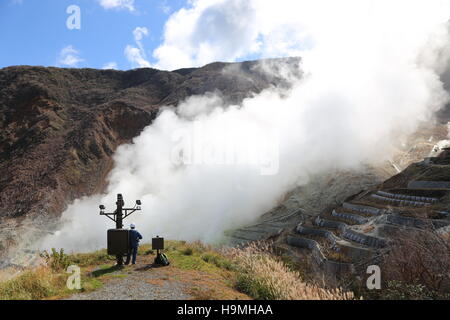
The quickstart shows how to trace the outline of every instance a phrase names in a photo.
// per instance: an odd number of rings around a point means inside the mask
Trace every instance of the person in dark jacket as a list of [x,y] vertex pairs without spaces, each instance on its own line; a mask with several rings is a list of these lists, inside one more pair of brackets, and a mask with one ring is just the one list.
[[128,265],[130,262],[131,255],[132,257],[132,265],[136,264],[136,258],[139,245],[139,241],[143,238],[141,234],[136,230],[135,229],[135,224],[131,222],[130,226],[130,230],[131,229],[129,233],[130,249],[128,252],[127,257],[125,264]]

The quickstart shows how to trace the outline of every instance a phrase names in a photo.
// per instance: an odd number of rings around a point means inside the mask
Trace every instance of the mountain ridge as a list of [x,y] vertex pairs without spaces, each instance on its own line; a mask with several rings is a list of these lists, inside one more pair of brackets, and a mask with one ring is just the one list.
[[[0,217],[15,217],[33,214],[44,214],[57,215],[63,211],[68,203],[79,197],[100,192],[105,186],[105,178],[112,166],[112,156],[117,146],[130,141],[157,116],[160,107],[167,105],[175,106],[189,96],[215,92],[223,96],[227,103],[239,104],[244,98],[281,83],[282,79],[271,76],[261,69],[259,60],[239,63],[212,63],[200,68],[179,69],[171,72],[147,68],[128,70],[64,69],[52,67],[14,66],[0,69],[0,125],[2,129],[0,137]],[[298,65],[299,58],[267,60],[273,64],[285,63]]]

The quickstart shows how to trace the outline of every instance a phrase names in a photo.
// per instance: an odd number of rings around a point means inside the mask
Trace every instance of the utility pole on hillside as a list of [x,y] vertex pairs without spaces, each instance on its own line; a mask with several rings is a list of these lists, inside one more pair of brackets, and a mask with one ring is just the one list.
[[106,213],[104,204],[99,206],[100,210],[100,215],[104,215],[116,223],[116,229],[108,230],[108,254],[113,253],[116,257],[117,265],[123,265],[123,255],[127,253],[129,244],[128,241],[128,230],[122,230],[123,226],[123,220],[129,216],[136,211],[141,211],[141,201],[136,199],[136,205],[132,208],[124,208],[124,202],[122,194],[117,194],[116,209],[113,213]]

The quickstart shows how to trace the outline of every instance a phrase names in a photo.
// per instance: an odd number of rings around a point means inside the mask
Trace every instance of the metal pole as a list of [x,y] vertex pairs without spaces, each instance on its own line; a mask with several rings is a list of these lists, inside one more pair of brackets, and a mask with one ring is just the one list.
[[[121,193],[117,195],[117,199],[116,206],[117,204],[116,213],[116,228],[118,229],[122,229],[123,227],[123,213],[122,209],[124,204],[124,201]],[[119,266],[123,265],[123,257],[122,255],[118,255],[116,256],[117,264]]]
[[122,209],[124,204],[123,198],[121,194],[119,194],[117,195],[117,199],[116,206],[117,204],[116,215],[116,228],[118,229],[122,229],[123,227],[123,213]]
[[[142,201],[136,199],[136,205],[132,208],[124,208],[125,204],[123,199],[122,194],[117,194],[116,210],[111,213],[105,213],[105,205],[99,205],[100,215],[104,215],[108,218],[116,223],[116,229],[123,229],[123,219],[127,218],[131,214],[136,211],[140,211],[141,210],[140,206]],[[117,265],[123,265],[123,254],[119,255],[116,255]]]

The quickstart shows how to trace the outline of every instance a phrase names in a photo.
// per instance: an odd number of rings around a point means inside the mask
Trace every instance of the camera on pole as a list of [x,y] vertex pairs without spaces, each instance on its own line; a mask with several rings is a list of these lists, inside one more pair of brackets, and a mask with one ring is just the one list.
[[99,206],[100,210],[100,215],[104,215],[116,223],[116,229],[109,229],[107,232],[107,249],[108,255],[112,255],[116,256],[117,265],[123,265],[123,256],[128,253],[130,248],[129,235],[129,230],[123,228],[123,220],[129,216],[136,211],[141,211],[141,201],[136,199],[136,205],[132,208],[124,208],[124,202],[122,194],[117,194],[116,209],[113,213],[106,213],[104,204]]

